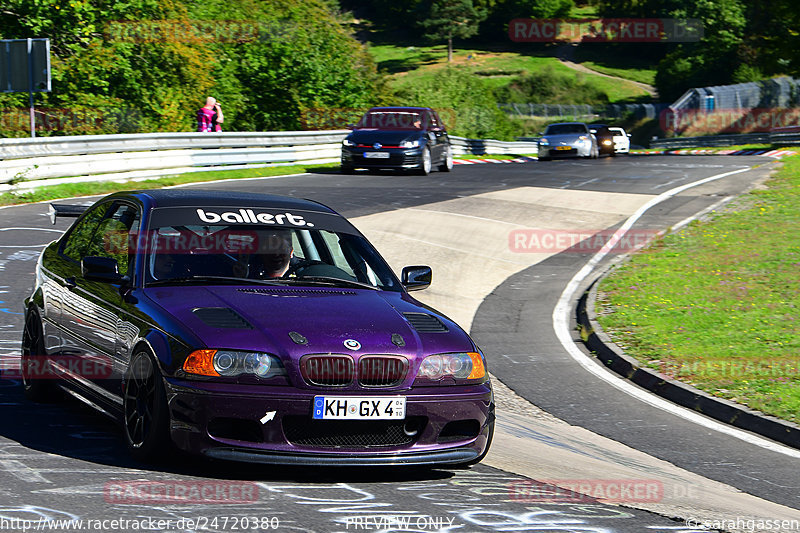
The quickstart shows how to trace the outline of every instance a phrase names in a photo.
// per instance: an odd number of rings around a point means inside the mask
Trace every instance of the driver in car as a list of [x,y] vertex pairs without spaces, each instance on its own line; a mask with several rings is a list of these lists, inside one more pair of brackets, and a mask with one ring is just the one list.
[[249,265],[249,277],[258,279],[277,278],[284,276],[288,271],[292,257],[293,251],[290,231],[274,231],[258,233],[258,247],[257,252],[251,255]]

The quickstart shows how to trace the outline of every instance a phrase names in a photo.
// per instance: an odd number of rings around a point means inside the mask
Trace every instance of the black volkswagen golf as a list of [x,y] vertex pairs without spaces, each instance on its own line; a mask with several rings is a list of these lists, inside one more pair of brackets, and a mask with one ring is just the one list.
[[341,160],[341,173],[353,173],[356,168],[377,169],[393,169],[411,171],[424,175],[429,174],[435,165],[441,171],[450,171],[453,166],[453,157],[451,144],[445,127],[438,115],[433,109],[422,107],[375,107],[366,112],[343,142]]

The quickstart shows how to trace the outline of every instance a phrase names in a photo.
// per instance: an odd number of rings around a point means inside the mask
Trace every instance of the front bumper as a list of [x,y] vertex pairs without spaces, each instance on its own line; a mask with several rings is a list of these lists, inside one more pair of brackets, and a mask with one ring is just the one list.
[[629,153],[630,149],[630,144],[628,143],[615,143],[614,145],[614,149],[616,153]]
[[341,395],[388,396],[406,396],[406,419],[397,421],[341,420],[316,420],[311,417],[314,395],[334,396],[338,392],[294,389],[290,387],[236,386],[179,380],[167,380],[172,439],[178,447],[191,453],[222,459],[262,463],[306,465],[350,465],[441,464],[467,462],[481,455],[487,447],[490,426],[495,418],[491,384],[429,387],[400,391],[348,391]]
[[[341,157],[341,163],[342,167],[359,168],[384,169],[414,169],[419,168],[422,164],[422,156],[423,148],[403,149],[383,149],[379,150],[358,147],[360,148],[342,148]],[[363,154],[368,153],[375,153],[377,152],[389,154],[387,158],[378,158],[368,157]]]
[[568,145],[557,145],[553,144],[549,145],[538,145],[538,157],[551,158],[574,157],[589,157],[591,154],[591,143],[575,143]]

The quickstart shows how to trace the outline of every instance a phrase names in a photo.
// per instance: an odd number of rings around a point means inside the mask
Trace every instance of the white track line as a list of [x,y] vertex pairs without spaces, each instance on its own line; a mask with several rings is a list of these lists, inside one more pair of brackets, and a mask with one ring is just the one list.
[[675,415],[702,426],[736,438],[759,447],[795,458],[800,458],[800,450],[794,449],[706,417],[696,412],[673,403],[638,387],[629,381],[601,366],[580,350],[571,337],[570,328],[571,304],[581,284],[590,274],[599,263],[643,214],[652,207],[690,188],[746,171],[751,169],[747,168],[716,175],[674,188],[655,197],[632,214],[606,244],[570,281],[562,293],[552,315],[554,330],[559,340],[571,357],[590,373],[625,393],[652,406]]

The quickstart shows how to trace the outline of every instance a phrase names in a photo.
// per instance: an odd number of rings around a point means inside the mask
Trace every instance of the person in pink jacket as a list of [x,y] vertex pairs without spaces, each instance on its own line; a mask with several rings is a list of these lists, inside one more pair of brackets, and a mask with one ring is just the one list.
[[204,106],[198,110],[197,114],[198,132],[222,132],[221,124],[225,120],[220,105],[214,97],[208,97]]

